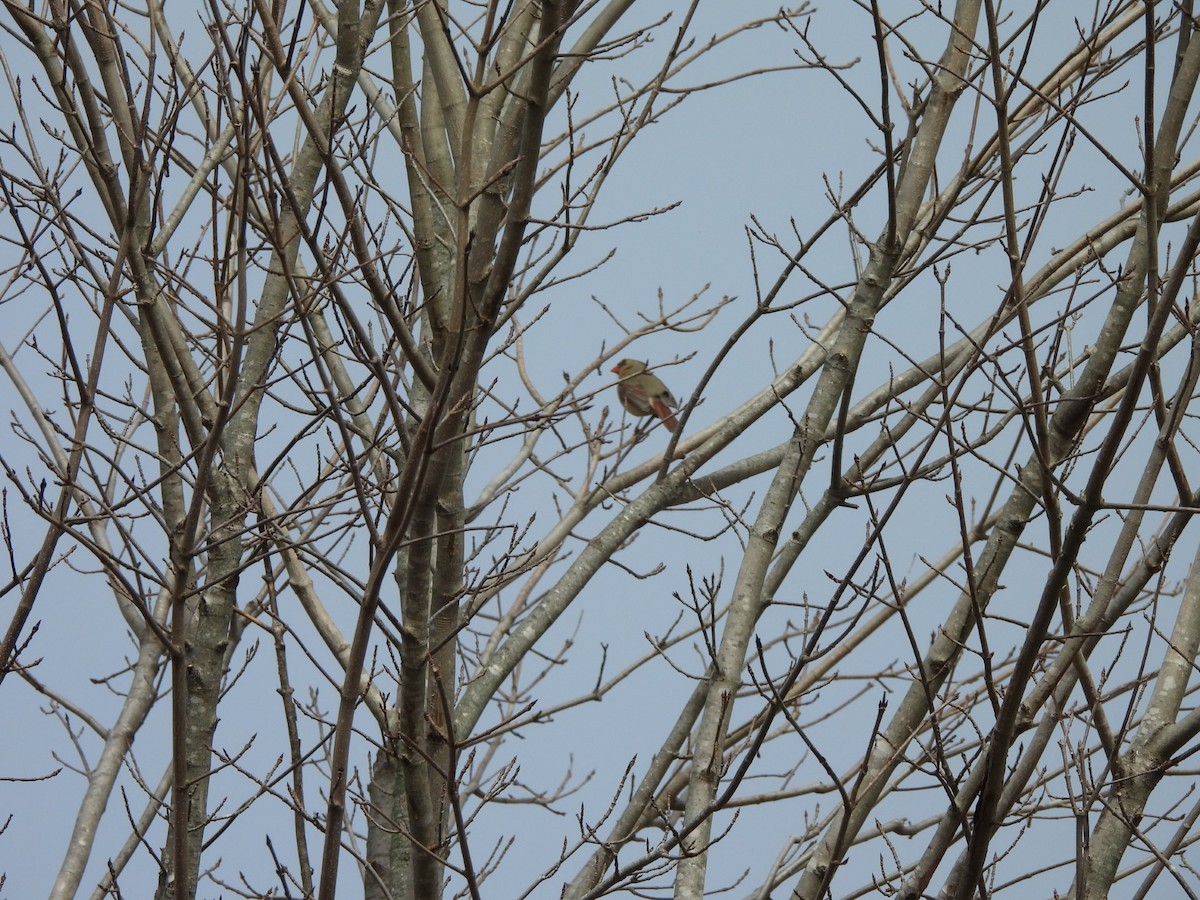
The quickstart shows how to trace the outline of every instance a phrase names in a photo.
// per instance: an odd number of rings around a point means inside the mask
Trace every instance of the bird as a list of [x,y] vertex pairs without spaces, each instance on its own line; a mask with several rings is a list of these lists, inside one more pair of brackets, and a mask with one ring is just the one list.
[[676,431],[680,425],[670,410],[678,407],[677,401],[661,380],[647,370],[647,363],[631,359],[623,359],[610,370],[621,378],[616,387],[618,398],[625,411],[637,416],[656,416],[672,431]]

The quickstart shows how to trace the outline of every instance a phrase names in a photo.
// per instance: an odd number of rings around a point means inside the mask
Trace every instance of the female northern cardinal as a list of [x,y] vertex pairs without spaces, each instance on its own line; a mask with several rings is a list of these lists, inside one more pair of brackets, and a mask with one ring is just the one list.
[[672,431],[678,430],[678,422],[670,410],[678,407],[677,401],[659,378],[648,372],[646,363],[636,360],[624,359],[610,370],[621,378],[617,385],[618,399],[625,410],[636,416],[656,416]]

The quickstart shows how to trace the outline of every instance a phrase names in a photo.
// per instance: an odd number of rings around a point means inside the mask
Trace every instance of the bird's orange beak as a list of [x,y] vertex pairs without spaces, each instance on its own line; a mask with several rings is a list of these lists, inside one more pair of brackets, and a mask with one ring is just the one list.
[[620,374],[620,366],[618,365],[610,369],[610,373],[611,372],[615,374]]

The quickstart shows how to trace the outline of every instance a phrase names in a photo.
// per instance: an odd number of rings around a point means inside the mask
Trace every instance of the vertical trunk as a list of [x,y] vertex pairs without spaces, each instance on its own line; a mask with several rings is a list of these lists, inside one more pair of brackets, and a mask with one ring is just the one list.
[[378,751],[372,768],[368,792],[372,808],[372,814],[367,827],[366,851],[368,868],[364,875],[363,900],[407,900],[414,897],[412,875],[414,852],[410,835],[411,826],[407,811],[404,771],[390,742]]
[[[226,667],[230,630],[236,601],[242,551],[242,530],[245,504],[237,501],[241,491],[231,489],[226,473],[215,473],[210,519],[213,524],[207,547],[207,583],[199,592],[198,602],[188,602],[186,589],[191,581],[181,576],[175,603],[186,608],[174,621],[187,623],[184,628],[175,630],[175,652],[182,652],[186,697],[176,699],[176,709],[183,709],[182,721],[176,721],[175,753],[184,755],[175,765],[185,773],[182,785],[176,780],[166,847],[179,847],[176,828],[187,828],[183,860],[173,852],[164,853],[164,868],[155,897],[196,897],[204,832],[209,818],[208,796],[211,784],[213,738],[217,722],[217,708]],[[184,573],[192,567],[187,565],[179,567]]]

